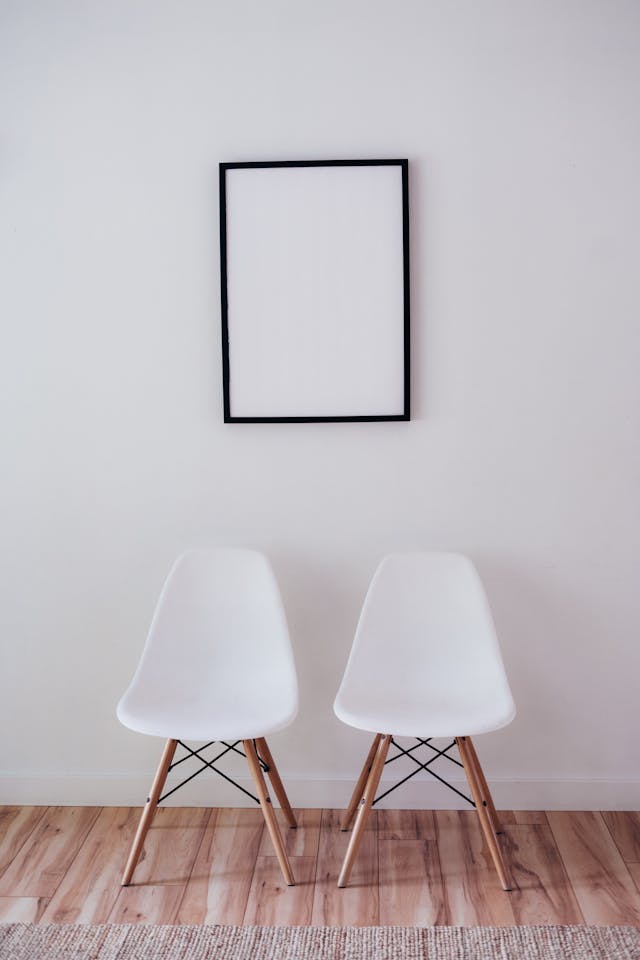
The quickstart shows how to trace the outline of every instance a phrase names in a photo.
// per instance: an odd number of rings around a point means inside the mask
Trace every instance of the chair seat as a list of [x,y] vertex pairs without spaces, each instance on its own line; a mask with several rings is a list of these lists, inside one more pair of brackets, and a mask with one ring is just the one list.
[[279,690],[265,687],[262,691],[251,690],[251,697],[243,696],[244,690],[234,689],[212,696],[211,689],[204,690],[197,696],[172,696],[172,691],[163,691],[153,697],[153,691],[146,690],[138,694],[134,691],[127,692],[118,705],[117,716],[121,723],[132,730],[169,739],[200,741],[223,741],[262,738],[287,727],[296,716],[296,702],[289,696],[279,696]]
[[454,697],[444,700],[438,692],[425,690],[418,701],[410,701],[406,697],[394,698],[386,691],[383,697],[364,692],[361,696],[352,695],[345,703],[338,696],[334,707],[337,717],[345,723],[358,729],[374,733],[383,732],[398,736],[431,738],[481,734],[492,731],[509,724],[515,715],[515,708],[510,704],[476,701]]

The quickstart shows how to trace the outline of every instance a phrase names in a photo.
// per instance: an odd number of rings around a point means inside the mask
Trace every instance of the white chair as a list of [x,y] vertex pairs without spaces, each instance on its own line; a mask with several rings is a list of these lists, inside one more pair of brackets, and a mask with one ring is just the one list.
[[[282,602],[271,567],[262,553],[243,549],[193,549],[182,554],[175,563],[164,585],[137,671],[117,708],[118,719],[132,730],[167,739],[162,757],[144,809],[122,880],[124,886],[130,882],[158,804],[169,794],[161,795],[168,772],[186,759],[195,758],[204,764],[194,775],[210,768],[234,784],[233,780],[214,765],[222,756],[232,751],[246,756],[258,797],[236,785],[260,804],[287,885],[295,883],[264,778],[265,771],[291,828],[297,824],[265,737],[288,726],[296,715],[298,702],[296,671]],[[225,748],[209,762],[201,752],[219,742]],[[187,752],[182,760],[172,763],[179,743]],[[189,748],[184,741],[206,741],[205,747]]]
[[[470,735],[490,732],[508,724],[516,714],[488,603],[477,572],[468,558],[452,553],[412,553],[387,556],[376,570],[366,597],[346,669],[334,706],[335,714],[346,724],[376,734],[348,807],[342,829],[348,830],[359,810],[337,885],[346,886],[371,806],[396,787],[375,798],[384,765],[405,756],[417,766],[400,784],[424,769],[474,805],[503,889],[512,888],[497,836],[500,832],[499,820]],[[430,768],[440,757],[463,766],[472,795],[472,800]],[[404,750],[393,737],[414,737],[418,744]],[[423,747],[433,752],[423,764],[413,754]],[[443,750],[431,744],[432,738],[452,738]],[[460,762],[449,753],[457,744]],[[388,759],[391,744],[400,752]]]

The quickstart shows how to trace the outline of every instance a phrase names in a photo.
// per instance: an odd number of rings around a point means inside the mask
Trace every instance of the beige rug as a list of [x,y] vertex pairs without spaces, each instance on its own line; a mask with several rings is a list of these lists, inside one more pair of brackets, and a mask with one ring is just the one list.
[[0,924],[0,960],[172,960],[342,960],[640,960],[640,931],[631,927],[548,926],[544,927],[443,927],[421,928],[383,927],[340,928],[336,927],[272,927],[109,925],[64,925]]

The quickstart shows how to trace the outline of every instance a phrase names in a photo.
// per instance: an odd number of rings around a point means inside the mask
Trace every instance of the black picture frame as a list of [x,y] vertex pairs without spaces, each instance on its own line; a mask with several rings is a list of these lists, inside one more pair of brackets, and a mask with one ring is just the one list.
[[[410,420],[410,280],[408,159],[378,159],[252,161],[246,162],[220,162],[219,167],[220,232],[221,319],[222,323],[222,374],[224,423],[296,423],[406,421]],[[402,304],[398,334],[401,338],[402,368],[402,409],[397,412],[377,412],[337,415],[295,415],[236,415],[232,409],[231,390],[232,366],[230,355],[230,326],[233,322],[229,304],[228,223],[229,211],[228,206],[227,183],[229,172],[237,170],[261,170],[277,168],[311,168],[315,167],[399,167],[401,176],[401,189],[400,194],[401,212]],[[353,370],[353,376],[357,377],[357,370]]]

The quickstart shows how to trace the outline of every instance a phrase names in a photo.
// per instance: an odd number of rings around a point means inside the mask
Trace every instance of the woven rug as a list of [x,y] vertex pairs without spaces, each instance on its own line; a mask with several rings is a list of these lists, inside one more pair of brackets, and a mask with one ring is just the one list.
[[442,927],[420,928],[386,927],[270,927],[107,925],[64,925],[0,924],[0,960],[370,960],[640,960],[640,931],[630,927],[543,926],[537,927]]

